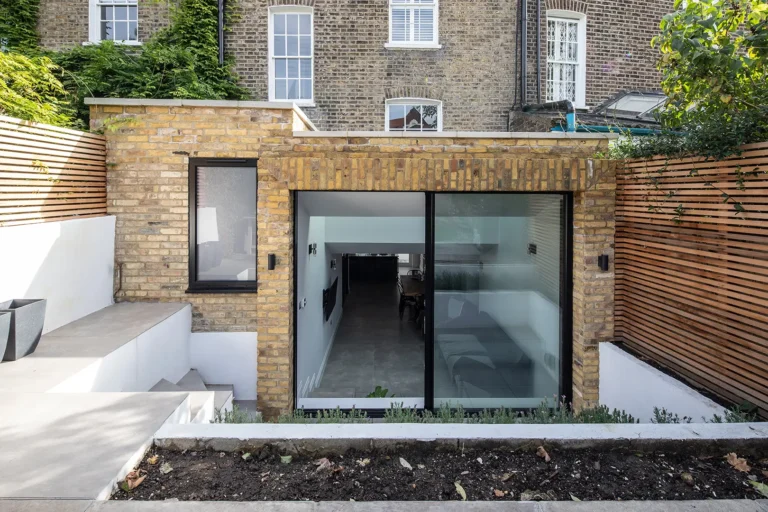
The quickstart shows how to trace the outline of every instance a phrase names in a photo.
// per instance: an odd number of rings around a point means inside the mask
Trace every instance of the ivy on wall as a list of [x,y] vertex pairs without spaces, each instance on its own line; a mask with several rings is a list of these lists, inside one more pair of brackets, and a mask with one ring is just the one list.
[[[47,67],[61,85],[61,91],[55,95],[56,102],[50,103],[53,108],[60,107],[64,116],[58,124],[87,128],[89,121],[89,108],[83,103],[86,97],[219,99],[247,99],[249,93],[238,84],[238,76],[233,72],[234,61],[228,57],[221,66],[218,60],[218,0],[178,0],[171,3],[171,24],[154,35],[140,47],[126,46],[106,41],[96,45],[79,46],[59,52],[44,51],[37,46],[36,25],[39,0],[17,0],[24,8],[6,9],[7,17],[0,37],[8,40],[4,47],[5,58],[12,54],[22,54],[33,60],[44,59]],[[33,108],[27,115],[17,109],[15,116],[44,122]],[[236,2],[230,0],[227,4],[226,20],[232,22]],[[18,27],[6,37],[5,26]],[[66,118],[67,111],[73,111],[75,115]],[[40,99],[30,96],[33,101]]]

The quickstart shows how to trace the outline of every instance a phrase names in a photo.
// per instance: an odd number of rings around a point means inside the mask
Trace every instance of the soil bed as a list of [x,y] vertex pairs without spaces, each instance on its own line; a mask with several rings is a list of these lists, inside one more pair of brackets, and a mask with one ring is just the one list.
[[768,452],[746,457],[750,472],[737,471],[721,453],[704,455],[687,451],[676,453],[641,453],[622,450],[548,450],[549,462],[534,450],[486,449],[443,451],[413,447],[402,449],[400,453],[364,453],[351,451],[330,458],[319,466],[315,460],[294,456],[290,463],[281,462],[280,454],[267,445],[261,452],[250,454],[203,451],[187,453],[153,448],[139,466],[140,474],[147,473],[144,481],[132,491],[118,490],[112,500],[163,500],[173,498],[184,500],[278,501],[285,500],[337,501],[408,500],[462,500],[460,488],[469,500],[675,500],[764,498],[749,481],[768,483]]

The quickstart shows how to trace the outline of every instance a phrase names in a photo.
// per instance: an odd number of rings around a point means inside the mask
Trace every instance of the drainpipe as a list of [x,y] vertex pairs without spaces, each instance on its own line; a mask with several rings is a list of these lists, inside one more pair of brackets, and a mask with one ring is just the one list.
[[224,20],[225,4],[225,0],[218,0],[218,34],[219,56],[219,65],[223,67],[224,61],[225,52],[224,43]]
[[546,112],[558,113],[565,111],[566,115],[566,132],[576,132],[576,111],[573,103],[569,100],[562,100],[560,101],[528,105],[524,105],[522,111],[527,113]]
[[536,31],[537,37],[536,56],[537,68],[536,72],[537,80],[537,103],[541,104],[541,0],[536,0],[537,4],[536,7],[537,11],[536,20]]
[[527,100],[527,19],[527,0],[522,0],[521,3],[522,14],[521,19],[522,19],[521,26],[521,56],[520,54],[521,62],[521,104],[526,106]]

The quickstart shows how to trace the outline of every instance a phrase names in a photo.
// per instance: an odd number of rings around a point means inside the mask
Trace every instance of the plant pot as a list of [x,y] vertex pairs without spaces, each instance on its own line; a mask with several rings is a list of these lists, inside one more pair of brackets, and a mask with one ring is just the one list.
[[0,354],[4,355],[6,349],[9,336],[12,316],[12,314],[3,312],[0,315]]
[[11,319],[8,339],[4,354],[3,361],[16,361],[34,352],[41,338],[45,317],[46,299],[15,299],[0,304],[0,313],[10,313]]

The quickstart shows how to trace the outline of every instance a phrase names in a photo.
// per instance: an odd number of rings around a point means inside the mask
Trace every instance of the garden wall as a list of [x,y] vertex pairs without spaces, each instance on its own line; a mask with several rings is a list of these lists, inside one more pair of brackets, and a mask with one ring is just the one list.
[[702,158],[667,161],[661,158],[629,162],[617,171],[615,332],[617,339],[633,350],[681,376],[692,385],[706,390],[732,403],[748,402],[757,405],[762,416],[768,416],[768,220],[768,142],[743,146],[741,155],[721,161],[707,161]]

